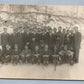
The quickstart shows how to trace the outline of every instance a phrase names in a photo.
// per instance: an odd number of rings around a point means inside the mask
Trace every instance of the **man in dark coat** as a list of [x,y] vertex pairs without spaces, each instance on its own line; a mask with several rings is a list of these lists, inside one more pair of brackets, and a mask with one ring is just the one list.
[[2,29],[5,31],[1,34],[1,40],[2,50],[5,54],[6,50],[6,46],[9,45],[9,34],[7,32],[7,28]]
[[18,34],[17,32],[18,36],[18,47],[21,52],[23,49],[23,40],[22,33],[22,29],[18,29]]
[[75,35],[73,30],[71,30],[70,33],[70,49],[73,50],[74,50],[74,35]]
[[78,30],[78,27],[75,27],[75,28],[74,41],[74,52],[75,50],[74,60],[77,64],[79,60],[79,53],[81,41],[81,34]]
[[23,43],[22,34],[20,30],[18,29],[14,29],[13,34],[11,34],[11,41],[10,39],[11,43],[11,48],[14,49],[14,46],[17,45],[19,50],[22,50],[23,48]]
[[18,43],[18,38],[17,29],[14,29],[13,32],[10,37],[11,49],[14,50],[15,45],[19,44]]
[[58,53],[62,47],[63,43],[63,38],[62,27],[60,27],[58,28],[57,37],[57,45],[58,51],[57,49]]
[[43,63],[44,65],[48,65],[50,61],[51,62],[52,61],[51,56],[51,52],[48,45],[46,44],[44,45],[43,56]]
[[22,35],[23,44],[23,48],[25,48],[25,46],[27,43],[28,41],[29,43],[29,35],[27,31],[28,31],[27,28],[24,28],[24,31]]

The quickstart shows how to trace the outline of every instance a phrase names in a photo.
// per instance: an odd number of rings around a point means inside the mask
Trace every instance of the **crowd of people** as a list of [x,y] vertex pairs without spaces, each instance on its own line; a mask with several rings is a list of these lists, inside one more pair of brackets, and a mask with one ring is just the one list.
[[40,64],[48,65],[49,64],[54,64],[56,65],[68,63],[68,64],[73,65],[74,63],[78,63],[79,59],[79,54],[81,39],[81,34],[78,30],[78,27],[74,27],[73,29],[62,28],[60,25],[58,28],[52,28],[49,26],[44,26],[43,28],[39,27],[33,27],[17,28],[13,29],[13,33],[11,34],[7,33],[7,28],[3,28],[3,32],[4,31],[1,35],[1,44],[2,48],[0,52],[0,63],[4,64],[4,63],[21,64],[25,63]]

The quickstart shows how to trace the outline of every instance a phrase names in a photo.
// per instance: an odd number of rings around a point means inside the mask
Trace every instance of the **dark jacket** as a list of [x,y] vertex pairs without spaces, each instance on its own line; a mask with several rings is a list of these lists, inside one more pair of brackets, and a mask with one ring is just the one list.
[[5,45],[9,44],[10,40],[9,39],[9,34],[7,33],[8,34],[2,33],[1,36],[1,45],[3,46],[7,46]]

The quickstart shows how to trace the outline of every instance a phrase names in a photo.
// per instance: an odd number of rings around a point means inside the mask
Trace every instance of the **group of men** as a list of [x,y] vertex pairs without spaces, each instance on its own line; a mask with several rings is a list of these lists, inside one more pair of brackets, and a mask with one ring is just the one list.
[[15,64],[22,63],[33,63],[33,64],[35,63],[48,65],[50,63],[56,64],[60,64],[69,63],[71,65],[75,63],[78,63],[79,59],[79,54],[81,39],[81,34],[78,30],[78,27],[74,27],[73,29],[62,28],[60,25],[58,28],[52,28],[49,26],[45,26],[42,28],[36,27],[32,27],[18,28],[14,29],[12,34],[7,33],[7,28],[3,28],[4,32],[1,35],[1,44],[2,48],[0,56],[0,62],[3,63],[11,63]]

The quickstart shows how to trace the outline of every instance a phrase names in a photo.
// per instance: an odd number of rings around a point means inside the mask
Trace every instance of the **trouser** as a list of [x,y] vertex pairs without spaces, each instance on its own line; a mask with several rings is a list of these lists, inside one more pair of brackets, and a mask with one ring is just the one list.
[[74,62],[78,63],[79,61],[79,49],[75,49],[74,51],[74,55],[73,58]]

